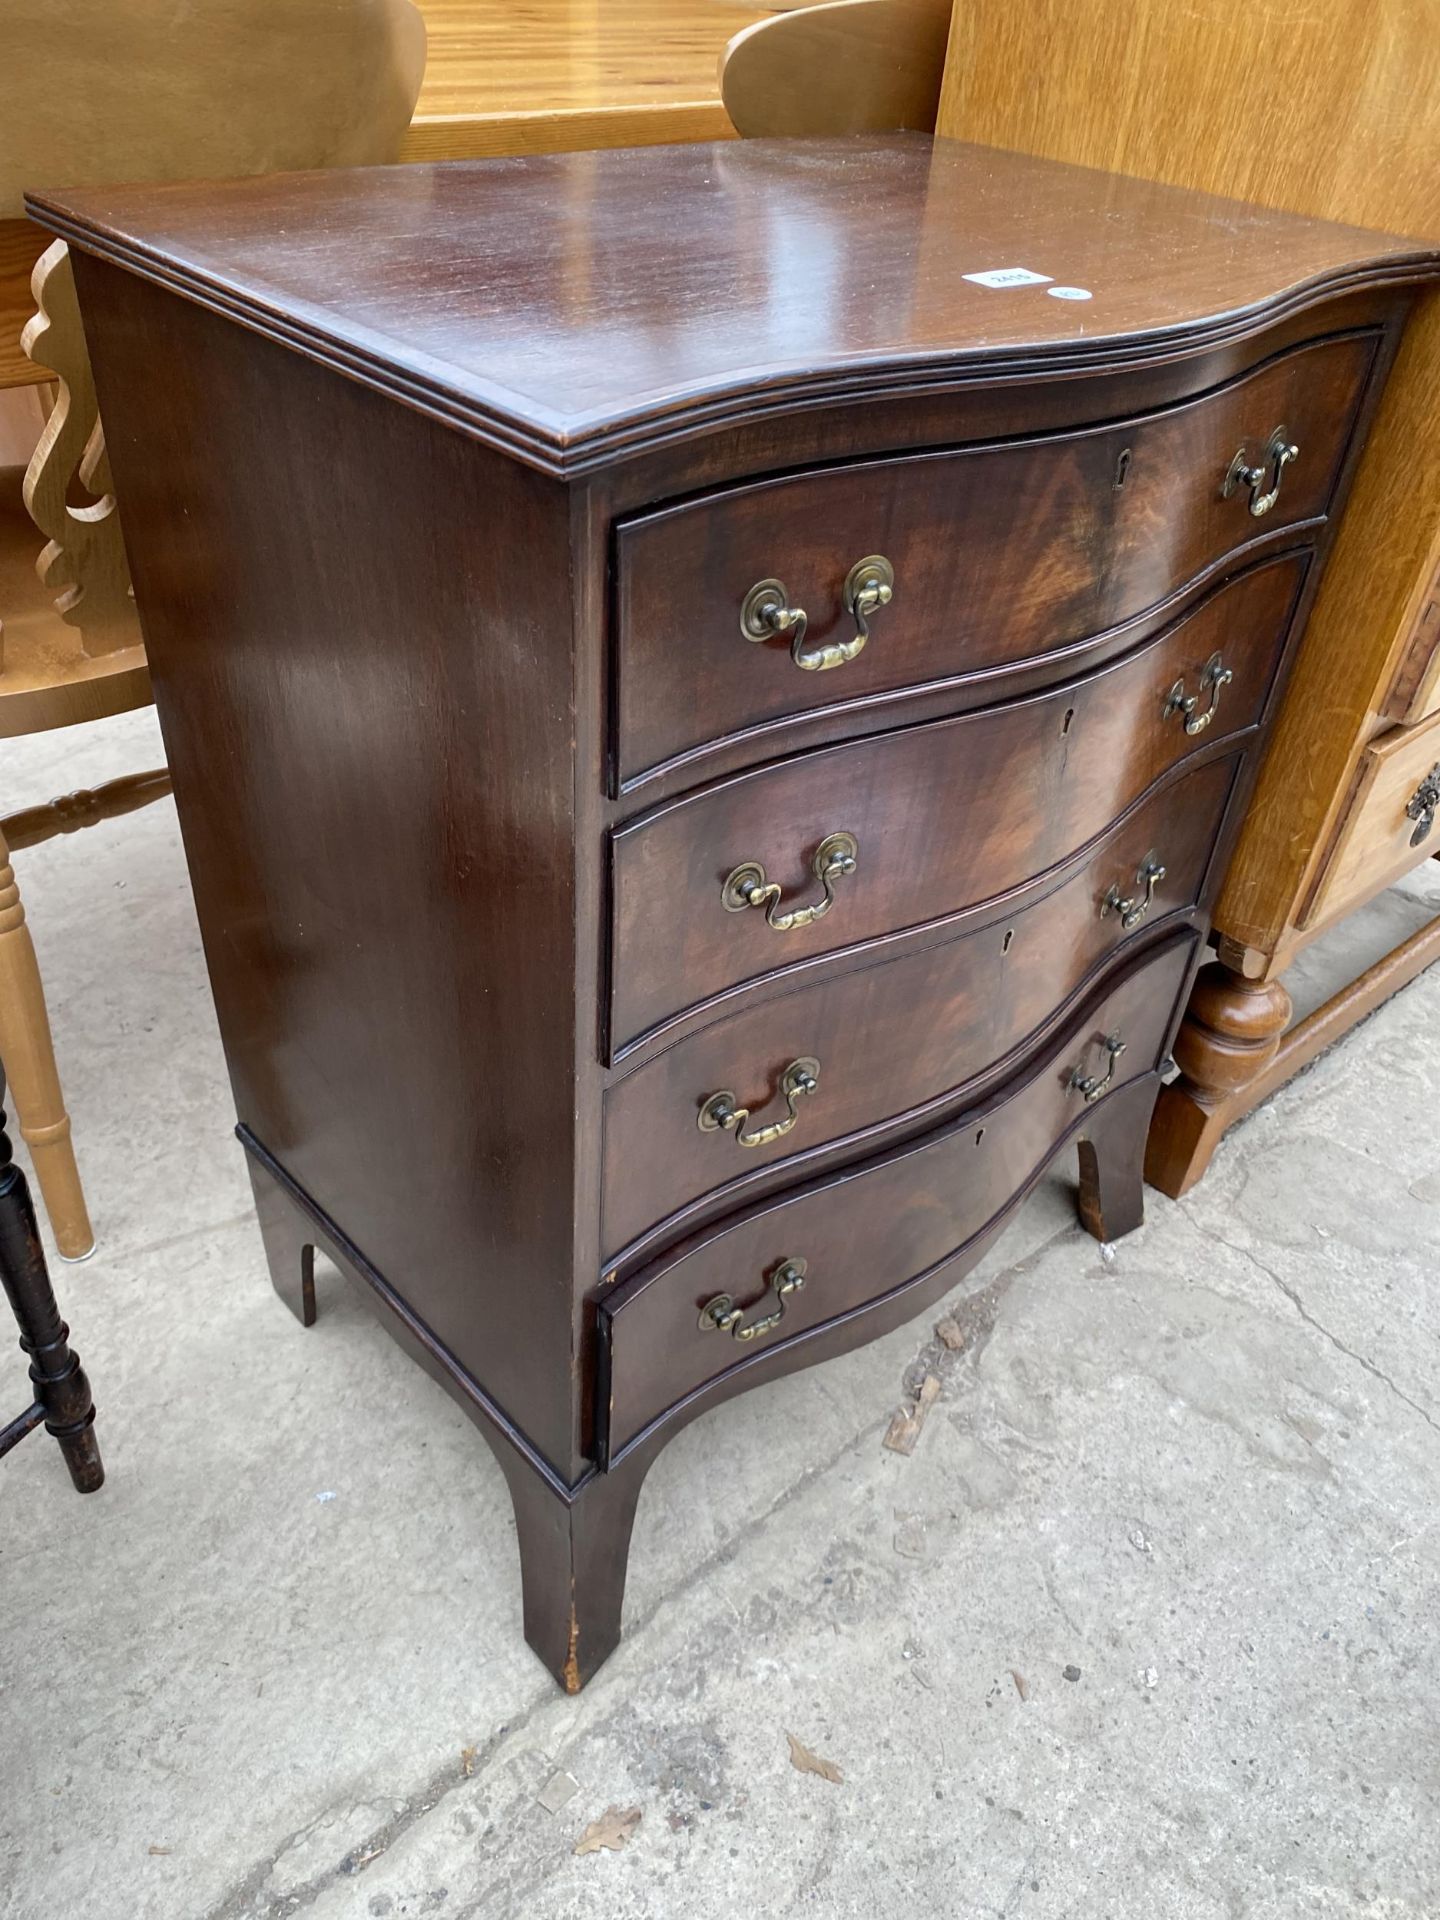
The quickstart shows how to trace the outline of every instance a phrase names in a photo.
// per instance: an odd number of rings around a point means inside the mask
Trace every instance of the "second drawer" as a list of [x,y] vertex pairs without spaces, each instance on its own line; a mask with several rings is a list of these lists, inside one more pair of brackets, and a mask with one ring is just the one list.
[[[942,1103],[1030,1041],[1127,938],[1198,902],[1238,761],[1231,757],[1202,766],[1140,807],[1077,869],[1043,897],[950,941],[803,986],[723,1019],[672,1046],[608,1089],[604,1109],[603,1234],[607,1260],[691,1204],[767,1169]],[[795,1062],[812,1061],[813,1092],[783,1084]],[[745,1119],[710,1125],[720,1096]]]

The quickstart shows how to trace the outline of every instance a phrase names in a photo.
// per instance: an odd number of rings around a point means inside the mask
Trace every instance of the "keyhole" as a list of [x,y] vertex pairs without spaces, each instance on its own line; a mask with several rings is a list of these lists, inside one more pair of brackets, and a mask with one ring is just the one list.
[[1124,487],[1130,468],[1132,457],[1132,449],[1128,447],[1121,450],[1116,463],[1114,485],[1117,490]]
[[1061,732],[1063,737],[1068,735],[1074,716],[1075,709],[1072,708],[1066,710],[1062,723]]
[[1014,937],[1014,931],[1012,927],[1005,933],[1002,944],[1002,955],[1009,952]]
[[983,1141],[985,1130],[983,1126],[978,1128],[975,1137],[975,1143],[977,1146]]

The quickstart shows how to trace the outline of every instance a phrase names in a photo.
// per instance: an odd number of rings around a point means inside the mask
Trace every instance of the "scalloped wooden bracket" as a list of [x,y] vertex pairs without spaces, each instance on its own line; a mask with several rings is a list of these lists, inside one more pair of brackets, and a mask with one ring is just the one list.
[[[49,541],[37,559],[37,573],[46,586],[61,589],[55,603],[59,616],[78,632],[84,654],[100,657],[141,643],[127,565],[67,244],[56,241],[38,259],[30,283],[39,310],[26,325],[20,340],[24,351],[34,361],[54,370],[60,391],[25,475],[25,507]],[[85,505],[70,503],[77,484],[92,497]]]

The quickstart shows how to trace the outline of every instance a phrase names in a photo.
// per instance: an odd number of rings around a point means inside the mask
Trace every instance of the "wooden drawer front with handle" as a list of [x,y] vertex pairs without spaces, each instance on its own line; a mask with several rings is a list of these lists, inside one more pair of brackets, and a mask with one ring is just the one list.
[[810,754],[730,779],[628,825],[613,836],[613,1056],[676,1015],[779,968],[908,927],[937,921],[1019,887],[1074,855],[1187,755],[1257,723],[1309,562],[1301,553],[1262,564],[1213,594],[1174,627],[1115,663],[1039,696]]
[[[854,1146],[858,1135],[953,1098],[981,1073],[989,1078],[1063,1012],[1098,967],[1173,913],[1194,908],[1203,890],[1216,834],[1239,762],[1233,755],[1198,768],[1139,807],[1070,875],[1040,898],[941,944],[868,964],[746,1008],[674,1044],[615,1084],[605,1094],[602,1243],[610,1260],[696,1201],[832,1144]],[[796,1061],[808,1064],[803,1085],[793,1081]]]
[[1391,729],[1367,747],[1354,788],[1306,922],[1312,925],[1347,911],[1398,878],[1428,856],[1440,852],[1440,829],[1435,825],[1440,809],[1440,712],[1416,727]]
[[765,1203],[677,1256],[672,1254],[608,1293],[599,1302],[601,1452],[611,1461],[647,1427],[752,1355],[865,1306],[918,1279],[967,1246],[1022,1191],[1064,1138],[1110,1090],[1157,1068],[1197,937],[1179,933],[1095,999],[1024,1077],[921,1142]]
[[617,531],[617,763],[624,783],[701,747],[838,702],[991,672],[1098,634],[1159,604],[1251,538],[1325,514],[1377,342],[1368,332],[1301,347],[1199,401],[1101,429],[1037,440],[829,469],[737,489],[647,515]]

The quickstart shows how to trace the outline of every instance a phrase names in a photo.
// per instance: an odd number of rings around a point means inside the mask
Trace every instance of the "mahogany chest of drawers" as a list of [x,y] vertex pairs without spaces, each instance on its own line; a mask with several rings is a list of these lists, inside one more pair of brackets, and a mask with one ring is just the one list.
[[628,1535],[644,1471],[676,1427],[737,1391],[876,1336],[951,1289],[1061,1149],[1079,1147],[1081,1218],[1105,1238],[1139,1223],[1143,1138],[1244,797],[1409,300],[1438,260],[1422,246],[998,152],[905,137],[662,149],[42,197],[36,217],[78,246],[77,277],[212,980],[276,1289],[309,1322],[317,1245],[362,1283],[397,1335],[463,1402],[494,1447],[515,1498],[529,1640],[565,1686],[578,1688],[617,1642]]

